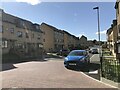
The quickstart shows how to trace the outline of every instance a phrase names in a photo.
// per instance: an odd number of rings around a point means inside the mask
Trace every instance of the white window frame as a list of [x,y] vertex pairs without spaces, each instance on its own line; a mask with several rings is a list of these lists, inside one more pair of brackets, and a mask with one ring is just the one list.
[[8,41],[6,40],[2,40],[2,48],[7,48],[8,46]]

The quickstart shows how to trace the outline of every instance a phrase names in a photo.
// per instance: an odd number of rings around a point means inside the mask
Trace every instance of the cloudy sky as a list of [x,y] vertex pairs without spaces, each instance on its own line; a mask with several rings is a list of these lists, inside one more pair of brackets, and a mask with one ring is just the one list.
[[86,2],[82,0],[74,0],[74,2],[69,0],[65,2],[62,2],[66,0],[58,0],[56,3],[55,0],[16,0],[2,0],[2,4],[1,7],[5,12],[21,18],[26,19],[35,23],[42,24],[40,23],[44,22],[53,26],[54,26],[59,29],[65,30],[74,35],[77,36],[85,35],[89,40],[92,39],[92,40],[94,39],[98,40],[97,23],[97,14],[96,10],[93,10],[94,7],[99,6],[100,10],[100,26],[101,36],[101,40],[106,40],[106,30],[111,26],[112,22],[112,20],[116,18],[116,15],[114,7],[115,5],[115,0],[111,0],[111,3],[110,0],[102,0],[105,1],[104,2],[97,0],[97,1],[98,2],[93,2],[94,1],[96,1],[96,0],[92,0],[93,1],[89,2],[90,0],[86,0]]

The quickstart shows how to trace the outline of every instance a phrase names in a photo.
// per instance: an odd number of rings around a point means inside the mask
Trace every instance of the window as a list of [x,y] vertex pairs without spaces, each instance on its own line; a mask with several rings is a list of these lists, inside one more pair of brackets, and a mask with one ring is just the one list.
[[6,28],[5,30],[8,31],[10,29]]
[[32,38],[34,38],[34,32],[32,35]]
[[119,13],[119,7],[120,3],[118,3],[118,9],[117,7],[118,11],[118,15]]
[[119,34],[120,32],[120,23],[118,26]]
[[25,25],[24,21],[20,20],[20,26],[25,27]]
[[117,46],[117,54],[120,54],[120,43],[118,43]]
[[22,37],[22,32],[20,31],[18,31],[17,34],[18,37]]
[[40,39],[40,34],[38,34],[38,39]]
[[44,34],[45,36],[45,32],[43,32]]
[[2,48],[7,48],[8,46],[8,41],[6,40],[4,41],[3,39],[2,44]]
[[10,28],[9,31],[12,33],[14,33],[14,28]]
[[21,49],[25,48],[23,44],[22,43],[18,43],[17,46],[20,50]]
[[3,24],[2,27],[0,25],[0,32],[3,33]]
[[43,42],[45,42],[45,39],[43,39]]
[[44,46],[42,44],[38,44],[38,47],[41,48]]
[[39,29],[39,26],[36,26],[36,29]]
[[24,34],[26,34],[26,38],[29,38],[29,36],[27,32]]

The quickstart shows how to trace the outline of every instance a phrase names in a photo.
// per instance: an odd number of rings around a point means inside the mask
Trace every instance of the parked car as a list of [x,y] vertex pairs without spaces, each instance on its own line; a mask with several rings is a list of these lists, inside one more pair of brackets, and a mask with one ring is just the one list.
[[63,49],[59,51],[58,54],[62,56],[67,56],[68,55],[70,51],[66,49]]
[[98,54],[98,49],[95,48],[91,50],[91,53],[94,54]]
[[90,59],[88,54],[86,50],[73,50],[73,52],[72,50],[66,58],[65,58],[64,62],[64,66],[67,68],[71,67],[72,66],[82,67],[89,64],[90,63]]

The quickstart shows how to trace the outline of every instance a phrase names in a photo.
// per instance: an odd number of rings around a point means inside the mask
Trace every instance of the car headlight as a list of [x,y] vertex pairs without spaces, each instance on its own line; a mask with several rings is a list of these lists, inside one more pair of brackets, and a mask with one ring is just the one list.
[[69,59],[66,57],[65,60],[66,61]]
[[81,59],[79,60],[83,62],[85,61],[85,58],[83,58]]

